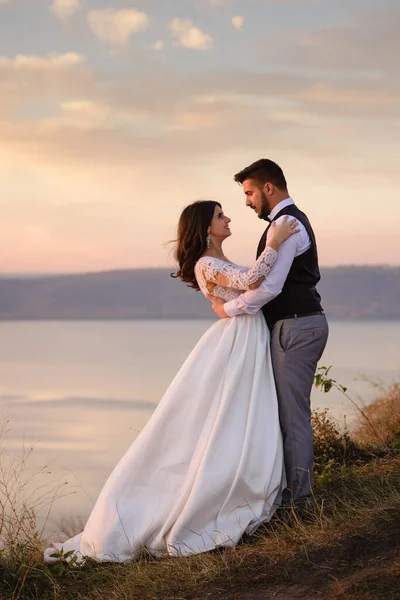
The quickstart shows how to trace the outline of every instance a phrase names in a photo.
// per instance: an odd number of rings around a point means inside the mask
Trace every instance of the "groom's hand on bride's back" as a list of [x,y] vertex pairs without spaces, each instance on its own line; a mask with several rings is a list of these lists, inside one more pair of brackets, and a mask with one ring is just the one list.
[[225,313],[224,308],[225,301],[223,299],[216,297],[212,295],[207,295],[207,299],[209,299],[212,303],[212,308],[217,315],[221,318],[228,318],[228,315]]

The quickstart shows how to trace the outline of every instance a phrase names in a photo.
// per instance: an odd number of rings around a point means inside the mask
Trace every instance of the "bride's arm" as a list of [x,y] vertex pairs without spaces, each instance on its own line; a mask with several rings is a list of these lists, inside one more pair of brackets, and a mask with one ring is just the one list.
[[268,246],[251,269],[250,269],[219,260],[212,257],[204,257],[199,260],[197,265],[203,278],[206,281],[208,293],[213,293],[215,287],[220,286],[245,291],[257,288],[271,269],[276,260],[278,253],[272,248]]
[[233,288],[243,290],[252,290],[258,288],[270,272],[277,258],[280,245],[295,233],[298,232],[296,220],[285,217],[279,225],[273,223],[271,227],[271,232],[265,249],[252,266],[248,269],[235,265],[221,261],[207,260],[207,257],[201,260],[201,266],[202,274],[207,283],[207,289],[211,294],[217,285],[219,286]]

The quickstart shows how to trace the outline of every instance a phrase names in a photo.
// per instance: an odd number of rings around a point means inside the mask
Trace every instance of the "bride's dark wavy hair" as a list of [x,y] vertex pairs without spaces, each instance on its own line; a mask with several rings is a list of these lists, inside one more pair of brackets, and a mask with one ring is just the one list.
[[192,203],[183,210],[178,223],[176,244],[174,256],[179,266],[177,273],[171,273],[171,277],[179,278],[190,287],[197,290],[200,289],[195,278],[194,269],[196,263],[207,248],[207,231],[213,217],[216,205],[222,208],[219,202],[208,200],[203,200]]

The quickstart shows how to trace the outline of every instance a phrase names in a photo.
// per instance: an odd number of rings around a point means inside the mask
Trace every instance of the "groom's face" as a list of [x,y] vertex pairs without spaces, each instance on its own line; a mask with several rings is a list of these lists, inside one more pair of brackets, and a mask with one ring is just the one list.
[[246,205],[254,210],[257,214],[260,219],[267,219],[270,212],[268,198],[260,184],[251,179],[248,179],[243,182],[243,190],[245,194],[246,198]]

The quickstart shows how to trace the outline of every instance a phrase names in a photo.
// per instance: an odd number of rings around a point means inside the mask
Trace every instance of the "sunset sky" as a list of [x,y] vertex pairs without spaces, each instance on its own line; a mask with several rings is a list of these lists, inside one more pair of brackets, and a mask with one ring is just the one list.
[[400,263],[400,208],[399,185],[400,129],[400,0],[85,0],[0,0],[0,196],[2,223],[0,242],[0,273],[77,272],[122,268],[168,266],[174,263],[164,243],[174,237],[180,210],[196,198],[218,199],[231,219],[233,235],[224,248],[231,260],[250,265],[264,225],[245,204],[242,191],[232,180],[233,173],[262,156],[274,159],[283,167],[293,199],[310,216],[318,239],[321,265]]

